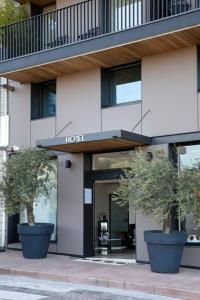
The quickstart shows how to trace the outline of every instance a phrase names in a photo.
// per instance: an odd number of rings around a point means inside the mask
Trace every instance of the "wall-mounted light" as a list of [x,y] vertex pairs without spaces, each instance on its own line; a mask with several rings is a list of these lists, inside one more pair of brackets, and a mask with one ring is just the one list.
[[0,84],[0,88],[6,89],[8,91],[14,92],[15,91],[15,87],[13,86],[11,86],[7,84]]
[[65,163],[65,168],[71,168],[71,166],[72,164],[70,160],[66,160]]
[[20,149],[20,147],[18,146],[14,146],[16,145],[12,146],[11,151],[14,152],[21,150]]

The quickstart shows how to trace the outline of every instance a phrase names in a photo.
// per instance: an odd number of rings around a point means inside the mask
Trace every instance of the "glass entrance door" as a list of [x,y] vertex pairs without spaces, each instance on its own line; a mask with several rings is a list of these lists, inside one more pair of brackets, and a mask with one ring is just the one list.
[[94,182],[94,243],[95,255],[101,257],[107,257],[115,259],[135,259],[135,213],[129,210],[129,207],[120,207],[112,198],[112,194],[116,191],[119,186],[119,182],[116,180],[100,180]]

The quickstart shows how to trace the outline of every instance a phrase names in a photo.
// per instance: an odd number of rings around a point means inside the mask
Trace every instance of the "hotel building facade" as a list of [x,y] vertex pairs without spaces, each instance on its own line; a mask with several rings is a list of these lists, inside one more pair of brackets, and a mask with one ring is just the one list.
[[[43,200],[36,210],[36,220],[52,222],[56,225],[49,251],[53,253],[85,257],[101,255],[106,243],[113,254],[134,258],[139,262],[148,262],[147,250],[143,237],[143,230],[160,228],[159,224],[152,222],[147,216],[120,208],[112,200],[111,194],[118,188],[118,181],[124,169],[128,167],[136,149],[144,149],[149,156],[156,149],[161,149],[177,163],[178,169],[185,165],[190,165],[200,158],[200,52],[199,48],[200,36],[200,0],[75,0],[19,1],[21,5],[25,5],[30,17],[20,22],[3,27],[0,50],[0,76],[5,78],[8,89],[9,127],[9,140],[7,144],[9,151],[25,147],[35,147],[48,149],[52,154],[57,171],[57,187],[48,201]],[[188,242],[185,246],[181,265],[200,268],[200,244]],[[15,249],[20,247],[19,238],[16,232],[16,224],[24,219],[23,214],[8,218],[8,248]],[[188,235],[193,234],[200,235],[200,229],[194,226],[192,216],[188,215],[185,224]],[[101,227],[103,221],[107,227]]]

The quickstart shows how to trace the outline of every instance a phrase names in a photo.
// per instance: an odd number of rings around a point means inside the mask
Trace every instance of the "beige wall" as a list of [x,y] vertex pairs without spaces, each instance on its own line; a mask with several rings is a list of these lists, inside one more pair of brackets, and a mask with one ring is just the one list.
[[37,120],[31,121],[31,146],[33,146],[34,148],[36,140],[40,139],[51,138],[55,137],[56,134],[55,129],[55,124],[56,122],[55,117],[50,117],[52,118],[48,118]]
[[191,47],[147,57],[142,60],[142,75],[143,97],[142,110],[144,114],[149,108],[151,111],[144,120],[142,132],[146,135],[151,136],[190,132],[198,130],[197,111],[197,64],[196,47]]
[[[57,250],[59,253],[63,253],[79,255],[83,255],[83,155],[72,155],[68,155],[59,157],[59,162],[58,183],[59,181],[58,190],[58,237]],[[71,169],[65,169],[65,160],[69,158],[72,163]]]
[[[119,129],[123,129],[129,131],[131,131],[136,124],[138,123],[141,118],[141,106],[142,108],[141,102],[139,103],[125,105],[102,109],[102,130],[105,131]],[[136,133],[140,133],[141,135],[141,124],[139,124],[135,130],[134,132]]]
[[57,0],[56,3],[57,9],[58,9],[72,5],[78,3],[82,1],[78,0]]
[[52,118],[39,120],[30,122],[30,85],[24,85],[16,84],[16,91],[9,94],[10,99],[9,103],[10,109],[10,145],[34,145],[36,139],[53,137],[71,121],[72,123],[62,132],[60,136],[75,134],[103,131],[119,129],[131,130],[146,112],[149,108],[150,112],[134,131],[149,136],[165,135],[197,131],[200,126],[199,122],[200,118],[200,97],[197,93],[197,68],[196,47],[191,47],[162,54],[146,57],[142,61],[142,103],[131,104],[101,109],[101,77],[100,68],[93,69],[81,72],[77,72],[67,75],[58,77],[57,82],[57,114],[56,119]]
[[161,225],[156,222],[156,221],[152,219],[152,216],[148,216],[144,215],[143,214],[138,212],[136,215],[136,257],[137,261],[148,262],[149,260],[147,249],[146,242],[144,242],[144,231],[149,230],[160,230],[162,229]]
[[9,104],[10,126],[10,135],[9,133],[10,139],[10,147],[15,146],[19,146],[21,147],[26,146],[30,146],[30,84],[21,84],[13,82],[10,82],[11,85],[16,87],[14,92],[9,92]]
[[58,78],[57,83],[57,108],[56,129],[57,134],[69,121],[73,122],[62,132],[60,136],[101,131],[101,98],[100,100],[101,92],[101,84],[100,69],[93,69],[88,71],[82,72],[77,72],[70,75],[63,76]]

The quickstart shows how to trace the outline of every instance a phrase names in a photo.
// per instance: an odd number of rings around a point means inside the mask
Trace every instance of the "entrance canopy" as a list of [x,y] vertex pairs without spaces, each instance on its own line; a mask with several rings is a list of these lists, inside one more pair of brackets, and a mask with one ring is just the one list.
[[73,135],[64,137],[40,140],[36,141],[37,147],[57,151],[71,153],[98,152],[116,150],[130,149],[136,146],[148,145],[151,144],[151,138],[149,137],[122,130],[115,130],[113,131],[102,132],[83,134]]

